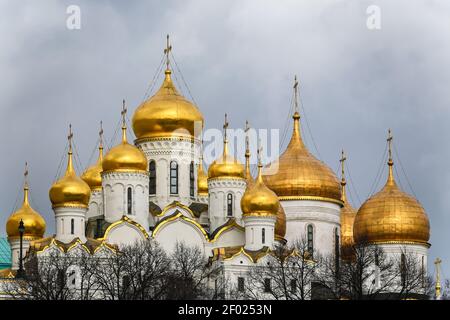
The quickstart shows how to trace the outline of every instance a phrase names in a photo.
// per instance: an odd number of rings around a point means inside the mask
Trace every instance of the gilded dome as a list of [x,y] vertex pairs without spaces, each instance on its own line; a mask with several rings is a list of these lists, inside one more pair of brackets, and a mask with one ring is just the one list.
[[393,163],[390,158],[389,163],[389,173],[387,181],[385,185],[379,192],[368,199],[357,212],[354,224],[354,238],[356,243],[360,243],[367,242],[371,243],[394,242],[409,242],[429,245],[428,242],[430,235],[430,227],[428,218],[426,213],[422,206],[416,199],[400,190],[395,181],[393,174]]
[[277,168],[277,172],[273,174],[268,173],[264,175],[264,180],[267,186],[277,194],[281,200],[301,199],[314,200],[322,200],[342,204],[341,199],[341,189],[337,178],[330,168],[311,154],[304,144],[301,138],[299,125],[300,115],[296,111],[293,117],[294,121],[294,128],[291,140],[285,152],[280,156],[278,160],[270,165],[271,168]]
[[147,172],[148,161],[144,153],[137,147],[132,145],[127,142],[126,132],[126,128],[124,125],[122,128],[122,142],[116,146],[111,149],[104,158],[102,164],[103,171],[143,171]]
[[241,200],[241,207],[243,216],[264,216],[271,215],[275,216],[278,214],[280,205],[277,195],[264,184],[261,173],[262,169],[262,165],[260,163],[258,166],[258,176],[255,182],[250,186],[246,190]]
[[102,145],[100,145],[99,150],[99,154],[97,162],[86,170],[81,177],[89,186],[92,190],[99,190],[102,188],[102,184],[101,173],[103,170],[102,164],[103,160],[103,149]]
[[155,95],[141,104],[136,110],[133,116],[132,121],[133,129],[137,139],[169,137],[195,137],[196,133],[195,128],[201,129],[203,126],[203,116],[197,107],[180,94],[173,83],[171,77],[171,72],[168,68],[165,72],[165,78],[162,85]]
[[29,203],[28,196],[29,189],[27,183],[25,183],[24,192],[24,199],[21,208],[9,216],[6,225],[6,231],[9,238],[19,237],[20,235],[18,228],[21,220],[23,221],[25,229],[23,236],[26,237],[30,237],[34,239],[42,238],[44,234],[46,229],[46,225],[45,221],[41,215],[32,208]]
[[207,180],[208,178],[203,168],[203,158],[200,158],[200,161],[198,166],[197,179],[197,185],[198,195],[203,196],[207,196],[208,194],[208,184]]
[[76,175],[76,173],[73,167],[72,158],[72,149],[70,145],[68,156],[68,165],[64,176],[54,183],[50,189],[49,194],[53,207],[88,207],[91,191],[89,185]]
[[240,178],[244,179],[244,167],[239,161],[229,154],[228,147],[228,141],[226,136],[224,140],[223,154],[210,165],[208,169],[208,179],[219,178]]

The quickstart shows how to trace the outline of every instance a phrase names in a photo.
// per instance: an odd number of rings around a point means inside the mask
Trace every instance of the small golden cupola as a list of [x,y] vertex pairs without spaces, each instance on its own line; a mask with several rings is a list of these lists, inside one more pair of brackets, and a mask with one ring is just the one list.
[[228,124],[227,120],[227,116],[225,113],[224,136],[224,141],[223,154],[210,165],[208,169],[208,179],[225,178],[233,178],[244,179],[244,167],[236,158],[229,154],[228,145],[227,132]]
[[68,162],[65,175],[53,184],[49,191],[50,198],[53,208],[60,207],[87,207],[89,203],[90,195],[91,190],[87,183],[77,176],[73,166],[72,151],[72,142],[73,134],[71,130],[71,126],[69,126],[69,134],[68,138],[69,142]]
[[[295,77],[294,92],[295,112],[293,116],[294,123],[293,132],[290,142],[285,151],[277,160],[269,166],[265,168],[264,180],[267,186],[277,194],[281,200],[318,200],[336,203],[342,205],[341,198],[341,188],[338,179],[331,169],[322,162],[314,157],[305,146],[301,137],[300,128],[300,115],[298,111],[297,90],[298,83]],[[272,174],[268,174],[274,167],[277,171]]]
[[111,149],[103,159],[102,166],[103,172],[108,172],[112,171],[116,172],[131,171],[143,171],[147,172],[148,162],[146,157],[144,153],[140,149],[135,146],[128,143],[126,133],[127,129],[126,124],[126,113],[125,100],[123,100],[122,121],[122,141],[116,146]]
[[278,214],[280,205],[277,195],[264,184],[262,177],[262,165],[260,159],[258,161],[258,174],[255,182],[251,186],[247,188],[241,200],[241,207],[243,216],[275,216]]
[[103,171],[102,165],[103,159],[103,133],[102,122],[100,123],[99,142],[99,152],[97,162],[86,170],[81,177],[89,186],[93,190],[101,190],[102,186],[101,172]]
[[357,212],[354,224],[354,238],[356,243],[413,243],[422,244],[428,246],[428,242],[430,235],[430,224],[426,212],[418,201],[411,196],[400,190],[394,178],[392,153],[391,146],[393,138],[389,129],[388,143],[389,147],[389,158],[388,162],[389,170],[387,181],[385,185],[381,190],[366,201]]
[[195,128],[202,129],[204,120],[203,116],[197,107],[179,93],[172,80],[171,75],[169,55],[171,51],[172,47],[169,43],[169,36],[167,36],[167,46],[164,52],[166,56],[166,63],[165,78],[159,90],[150,98],[142,103],[136,110],[132,119],[132,124],[134,132],[138,140],[157,138],[179,137],[184,138],[195,138],[197,134]]
[[46,225],[45,221],[42,216],[31,207],[29,201],[29,188],[27,179],[28,173],[27,163],[26,165],[25,174],[24,172],[25,179],[23,191],[24,192],[22,205],[17,211],[10,215],[7,221],[6,226],[6,231],[9,239],[17,238],[21,236],[18,229],[20,221],[23,221],[25,229],[23,236],[29,239],[34,240],[42,238],[44,234],[46,229]]
[[341,209],[340,219],[341,227],[341,252],[344,259],[351,258],[354,244],[353,231],[353,227],[356,214],[356,210],[352,207],[348,200],[346,196],[346,185],[347,183],[345,177],[345,162],[347,159],[344,153],[344,150],[342,150],[342,155],[340,160],[341,164],[341,176],[342,198],[343,206]]
[[206,173],[203,168],[203,152],[201,149],[201,153],[198,166],[197,177],[197,191],[199,196],[208,196],[208,183],[207,181],[208,177]]

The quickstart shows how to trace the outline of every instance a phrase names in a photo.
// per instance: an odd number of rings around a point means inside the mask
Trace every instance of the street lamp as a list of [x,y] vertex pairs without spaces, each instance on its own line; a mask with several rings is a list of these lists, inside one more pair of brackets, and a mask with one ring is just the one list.
[[20,240],[19,259],[19,268],[16,275],[16,278],[21,279],[22,279],[26,276],[25,275],[23,267],[23,235],[25,231],[25,227],[22,219],[21,218],[18,229],[19,230]]

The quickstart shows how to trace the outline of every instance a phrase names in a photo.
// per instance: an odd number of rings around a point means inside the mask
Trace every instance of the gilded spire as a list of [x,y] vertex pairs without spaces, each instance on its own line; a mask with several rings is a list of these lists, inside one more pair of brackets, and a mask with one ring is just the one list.
[[102,160],[103,156],[103,133],[104,133],[102,125],[102,121],[100,121],[100,125],[99,138],[99,160]]
[[388,161],[389,171],[387,183],[389,185],[395,185],[395,180],[393,172],[393,166],[394,164],[392,156],[392,143],[393,137],[391,131],[391,129],[389,129],[388,132],[388,139],[387,137],[388,147],[389,159]]
[[342,150],[340,162],[341,162],[341,177],[342,195],[342,201],[345,202],[346,202],[346,193],[345,188],[346,184],[345,173],[345,162],[347,159],[344,153],[344,150]]
[[69,125],[69,133],[67,138],[68,138],[69,147],[68,156],[68,162],[66,171],[65,175],[75,175],[75,171],[73,167],[73,163],[72,154],[73,154],[72,149],[72,142],[73,136],[72,127],[70,123]]
[[121,112],[122,118],[122,143],[126,144],[127,142],[126,129],[127,131],[126,122],[126,115],[127,109],[125,103],[125,99],[123,99],[123,107]]
[[298,143],[300,148],[305,148],[301,137],[300,124],[300,116],[298,102],[298,83],[297,76],[295,76],[294,79],[294,87],[293,85],[294,93],[294,112],[293,117],[294,121],[293,134],[290,144],[294,142]]
[[247,179],[247,183],[250,183],[254,181],[252,175],[251,176],[250,163],[250,158],[251,154],[250,153],[249,140],[249,136],[248,131],[250,130],[249,123],[250,122],[246,121],[245,128],[245,130],[244,130],[246,134],[245,143],[246,148],[245,153],[245,178]]
[[262,163],[261,159],[262,147],[260,141],[258,140],[257,158],[258,164],[257,163],[258,168],[257,179],[256,178],[257,183],[262,183],[263,185],[262,172]]
[[436,300],[440,300],[441,296],[441,292],[440,275],[440,265],[442,261],[441,259],[437,258],[436,257],[435,263],[434,261],[436,272],[436,277],[435,292],[435,296]]
[[25,163],[24,180],[24,193],[23,206],[29,206],[28,193],[29,193],[28,176],[28,165],[26,161]]

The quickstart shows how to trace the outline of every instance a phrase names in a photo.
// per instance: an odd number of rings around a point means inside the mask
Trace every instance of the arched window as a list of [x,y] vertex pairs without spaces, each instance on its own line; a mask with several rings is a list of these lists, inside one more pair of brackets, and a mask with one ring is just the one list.
[[75,224],[74,223],[74,219],[71,219],[71,234],[73,235],[74,234],[74,230]]
[[308,251],[312,256],[314,248],[313,239],[314,235],[313,232],[313,227],[312,225],[308,225],[307,228],[307,243]]
[[175,161],[171,161],[170,166],[170,193],[173,194],[178,194],[178,165]]
[[194,197],[195,182],[194,167],[194,162],[191,162],[190,165],[190,196],[193,197]]
[[262,244],[265,244],[265,228],[262,228]]
[[156,165],[154,160],[152,160],[149,164],[149,194],[152,195],[156,194]]
[[227,193],[227,215],[228,217],[232,217],[233,215],[233,196],[230,192],[228,195]]
[[130,215],[132,214],[132,188],[130,187],[128,187],[127,192],[127,214]]

